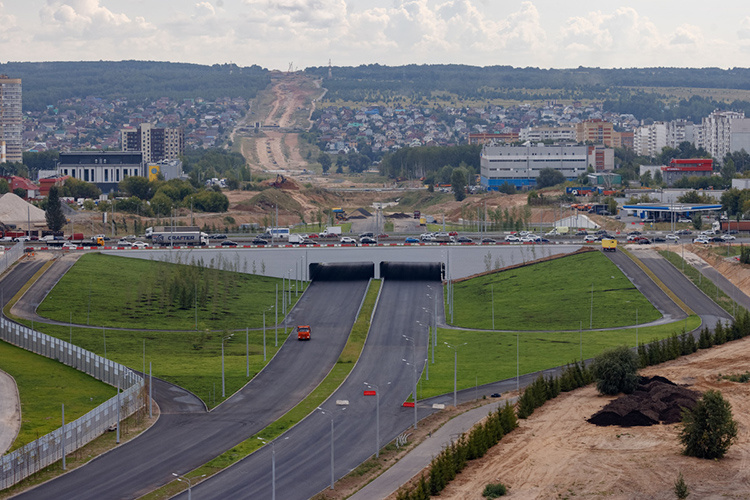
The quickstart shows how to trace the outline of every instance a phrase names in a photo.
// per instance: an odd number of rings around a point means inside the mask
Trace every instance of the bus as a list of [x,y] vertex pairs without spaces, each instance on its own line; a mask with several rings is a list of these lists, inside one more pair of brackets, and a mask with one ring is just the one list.
[[271,227],[267,228],[267,232],[271,235],[273,239],[282,240],[288,241],[290,233],[290,229],[281,227]]

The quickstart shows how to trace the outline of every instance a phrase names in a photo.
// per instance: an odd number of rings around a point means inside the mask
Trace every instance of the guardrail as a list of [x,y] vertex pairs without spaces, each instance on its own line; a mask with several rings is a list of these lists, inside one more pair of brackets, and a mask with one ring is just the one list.
[[122,365],[64,341],[0,317],[0,339],[35,353],[58,361],[72,367],[108,384],[121,388],[123,391],[81,417],[46,435],[0,458],[0,490],[7,488],[36,472],[62,459],[64,455],[78,449],[118,424],[118,408],[120,419],[126,418],[145,405],[146,401],[145,381],[143,377]]

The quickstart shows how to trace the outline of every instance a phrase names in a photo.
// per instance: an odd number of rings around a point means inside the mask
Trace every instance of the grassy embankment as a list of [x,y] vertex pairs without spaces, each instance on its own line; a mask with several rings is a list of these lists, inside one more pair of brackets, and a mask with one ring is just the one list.
[[[186,474],[190,478],[204,476],[208,477],[221,471],[250,454],[262,446],[261,440],[269,442],[276,438],[311,413],[331,395],[344,381],[355,365],[363,348],[369,329],[372,314],[382,282],[378,280],[372,280],[360,312],[353,326],[347,342],[337,362],[323,381],[301,402],[275,422],[256,434],[202,466]],[[173,481],[168,484],[143,497],[143,500],[153,500],[169,498],[185,489],[184,483]]]
[[[430,365],[430,380],[423,374],[418,390],[420,399],[450,392],[453,388],[454,351],[443,344],[459,345],[458,364],[458,389],[468,388],[516,376],[516,362],[522,374],[566,364],[581,358],[587,359],[598,355],[602,350],[619,345],[636,346],[636,332],[640,344],[699,327],[700,320],[696,315],[672,324],[636,328],[635,308],[638,308],[638,325],[660,318],[659,313],[606,256],[596,252],[590,252],[470,279],[454,285],[454,323],[463,328],[492,329],[491,298],[494,287],[495,329],[514,330],[519,332],[477,331],[442,329],[438,330],[438,345],[435,349],[435,363]],[[622,329],[599,331],[589,329],[593,317],[593,329],[630,327]],[[590,297],[593,283],[593,310]],[[427,356],[432,360],[432,347]],[[536,332],[528,330],[550,330],[546,332]]]
[[[62,325],[34,325],[38,330],[73,343],[103,356],[106,348],[107,357],[139,371],[152,362],[154,375],[184,387],[199,396],[211,407],[221,402],[221,340],[232,335],[225,343],[225,380],[227,397],[239,389],[271,359],[278,348],[275,341],[276,330],[268,326],[266,333],[266,357],[263,356],[263,311],[267,310],[266,325],[273,325],[275,317],[273,307],[278,279],[168,263],[90,254],[81,258],[65,276],[39,307],[40,315],[67,322],[72,315],[74,323],[88,323],[108,328],[85,328]],[[194,284],[198,281],[198,330],[195,329]],[[190,294],[184,308],[179,307],[180,294],[172,295],[176,289]],[[130,331],[118,329],[126,326],[130,328],[168,329],[184,331]],[[284,328],[278,328],[278,346],[282,345],[287,336]],[[246,376],[246,340],[248,341],[250,376]],[[201,305],[201,293],[206,293],[205,302]],[[256,328],[246,335],[244,328]]]

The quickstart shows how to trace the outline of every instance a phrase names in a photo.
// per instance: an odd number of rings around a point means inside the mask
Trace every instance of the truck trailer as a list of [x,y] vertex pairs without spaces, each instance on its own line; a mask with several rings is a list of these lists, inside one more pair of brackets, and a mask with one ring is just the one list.
[[724,232],[725,233],[731,230],[742,231],[750,231],[750,220],[742,220],[738,221],[734,220],[724,220],[720,221],[715,221],[711,227],[716,231]]
[[168,245],[181,246],[185,245],[194,246],[206,246],[209,244],[207,234],[199,231],[186,231],[182,228],[176,228],[162,232],[152,231],[151,234],[152,245],[170,246]]

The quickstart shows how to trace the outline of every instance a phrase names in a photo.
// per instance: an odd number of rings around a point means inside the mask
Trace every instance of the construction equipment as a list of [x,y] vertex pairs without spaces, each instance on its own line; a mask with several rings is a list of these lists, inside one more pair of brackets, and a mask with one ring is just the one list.
[[311,338],[311,329],[309,325],[299,325],[298,327],[297,325],[297,330],[298,340],[310,340]]

